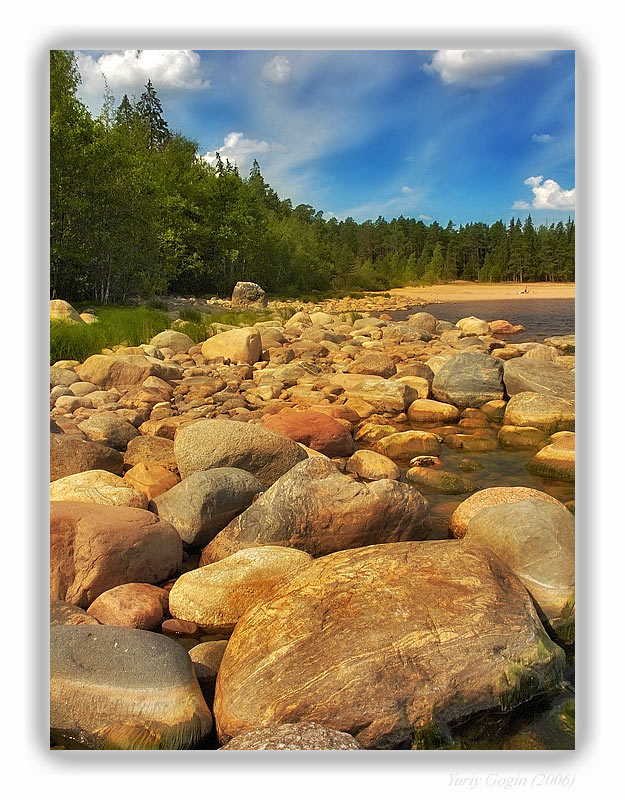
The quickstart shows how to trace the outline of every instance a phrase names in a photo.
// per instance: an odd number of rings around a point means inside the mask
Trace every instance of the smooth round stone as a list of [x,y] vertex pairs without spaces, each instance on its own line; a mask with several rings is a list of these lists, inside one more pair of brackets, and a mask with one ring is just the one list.
[[192,637],[200,634],[200,628],[195,622],[178,619],[169,619],[163,621],[161,625],[161,632],[164,634],[174,635],[179,636]]
[[50,483],[50,501],[67,501],[93,503],[101,505],[122,506],[146,509],[148,504],[147,497],[140,491],[127,485],[122,478],[105,470],[90,470],[61,478]]
[[393,461],[382,454],[367,450],[358,450],[347,460],[346,467],[346,471],[357,475],[362,478],[369,480],[380,480],[385,478],[396,480],[400,477],[400,470]]
[[436,424],[440,425],[455,424],[460,418],[460,410],[451,404],[425,399],[417,399],[409,407],[407,411],[408,418],[414,425],[423,424]]
[[429,489],[435,492],[443,494],[462,494],[475,491],[476,487],[470,480],[461,475],[457,475],[443,470],[417,466],[408,470],[406,474],[406,479],[420,487]]
[[99,595],[86,611],[104,625],[115,625],[124,627],[148,630],[153,630],[159,625],[168,609],[168,592],[158,587],[149,584],[137,583],[128,583],[113,588]]

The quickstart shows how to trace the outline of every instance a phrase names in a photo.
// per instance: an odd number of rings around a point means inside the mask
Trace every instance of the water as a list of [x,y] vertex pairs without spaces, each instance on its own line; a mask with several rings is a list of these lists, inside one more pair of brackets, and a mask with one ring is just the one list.
[[502,318],[516,325],[520,324],[525,327],[525,331],[519,334],[498,337],[512,342],[531,341],[541,341],[550,336],[573,334],[575,330],[575,299],[542,299],[529,296],[520,296],[516,299],[492,300],[463,302],[433,303],[424,307],[416,306],[404,311],[393,312],[389,315],[396,321],[405,320],[409,315],[425,310],[440,320],[444,320],[454,324],[464,317],[473,316],[490,321]]

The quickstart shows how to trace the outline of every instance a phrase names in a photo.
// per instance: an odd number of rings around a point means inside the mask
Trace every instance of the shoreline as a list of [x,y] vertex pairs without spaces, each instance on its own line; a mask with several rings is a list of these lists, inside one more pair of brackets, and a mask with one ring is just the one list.
[[[484,284],[458,281],[450,284],[422,286],[408,286],[401,288],[386,290],[391,296],[405,298],[410,301],[420,299],[432,303],[443,303],[519,299],[575,299],[575,283],[508,283]],[[522,288],[527,288],[530,292],[525,295],[518,295]]]

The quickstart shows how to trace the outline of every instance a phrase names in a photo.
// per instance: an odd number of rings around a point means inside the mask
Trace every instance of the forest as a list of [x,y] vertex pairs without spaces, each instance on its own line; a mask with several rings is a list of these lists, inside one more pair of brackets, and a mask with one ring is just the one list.
[[121,303],[172,293],[202,296],[229,295],[237,280],[257,281],[268,293],[290,298],[312,291],[375,291],[394,287],[460,279],[475,281],[574,281],[575,259],[575,221],[534,227],[531,216],[493,223],[474,222],[464,225],[429,223],[402,216],[358,223],[351,219],[324,218],[323,211],[282,198],[266,183],[255,160],[248,176],[241,176],[236,165],[218,158],[214,166],[201,157],[198,143],[169,128],[156,89],[149,80],[138,100],[125,95],[118,104],[107,86],[100,114],[95,118],[76,95],[81,79],[73,51],[50,50],[50,297],[97,303]]

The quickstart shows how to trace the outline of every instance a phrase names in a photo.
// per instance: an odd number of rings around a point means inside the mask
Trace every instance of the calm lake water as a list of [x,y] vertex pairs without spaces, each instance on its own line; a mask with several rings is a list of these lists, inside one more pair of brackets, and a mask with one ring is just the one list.
[[527,295],[512,299],[429,304],[424,307],[413,307],[405,311],[393,312],[390,316],[396,321],[405,320],[409,315],[425,310],[440,320],[444,320],[455,324],[458,320],[469,316],[473,316],[490,321],[503,318],[516,325],[521,323],[525,328],[524,333],[503,337],[508,341],[540,341],[550,336],[571,334],[575,332],[575,299],[541,299]]

